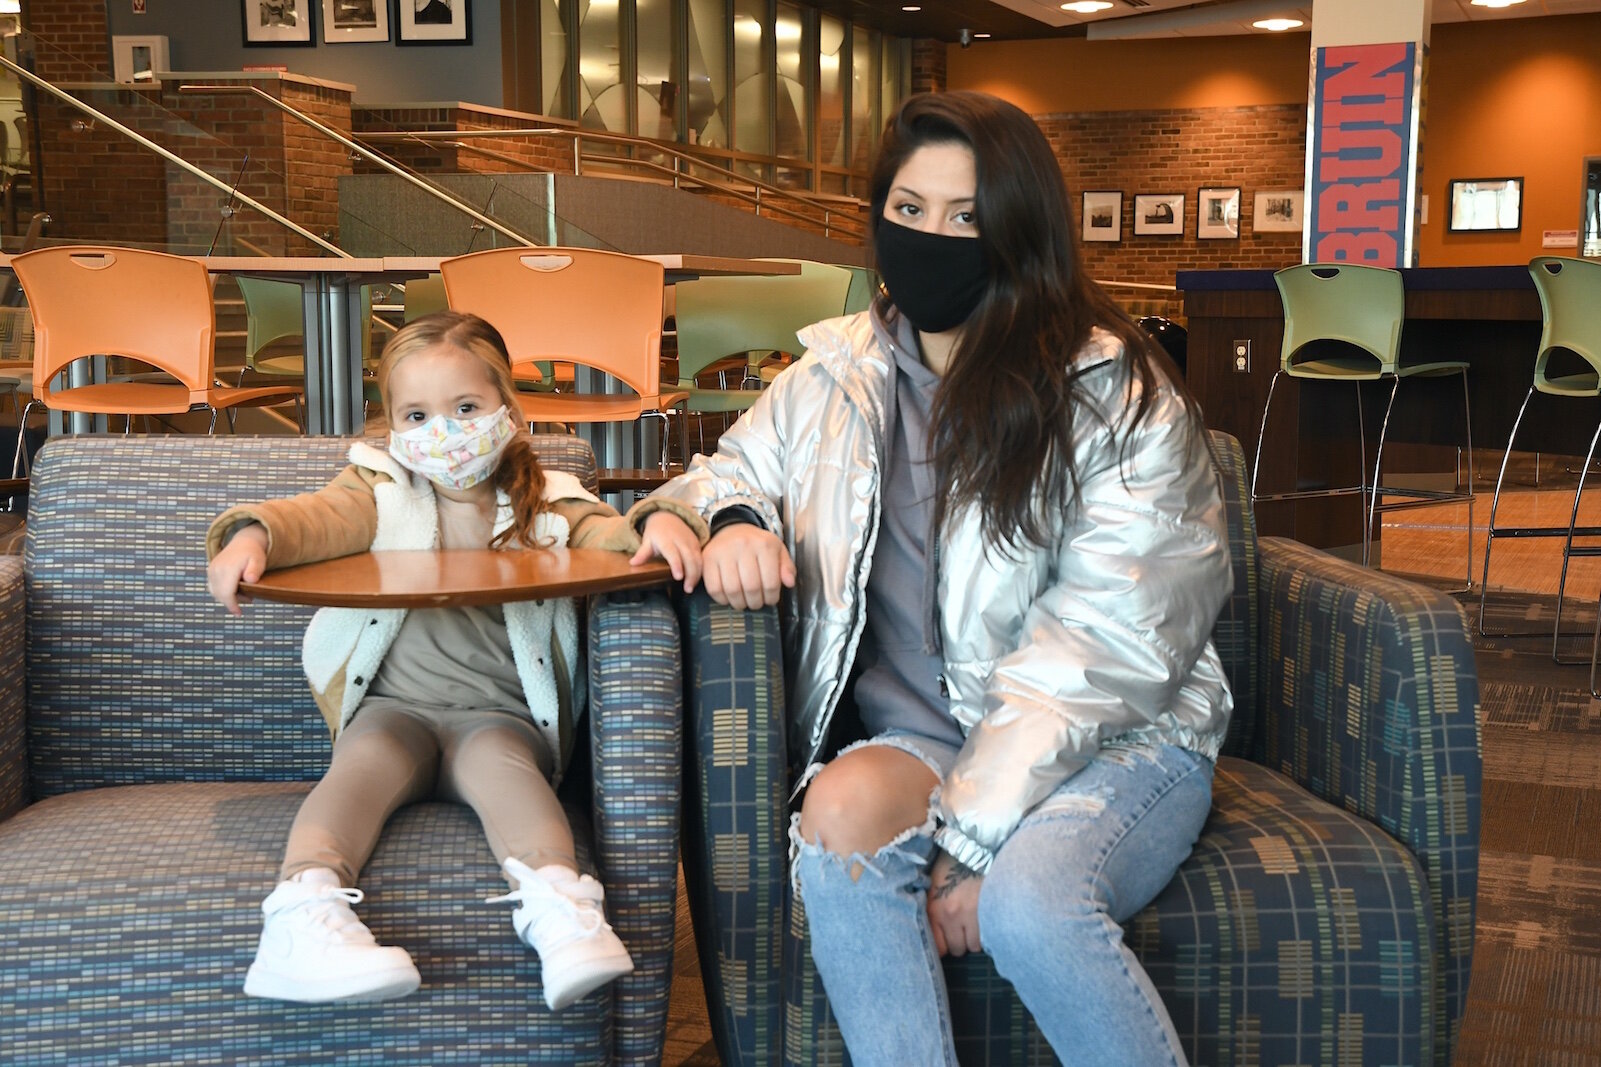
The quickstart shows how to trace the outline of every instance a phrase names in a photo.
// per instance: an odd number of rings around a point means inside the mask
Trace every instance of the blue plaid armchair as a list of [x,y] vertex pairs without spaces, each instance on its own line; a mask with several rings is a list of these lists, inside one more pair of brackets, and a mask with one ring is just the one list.
[[[1459,607],[1442,594],[1281,539],[1256,539],[1239,443],[1214,433],[1213,444],[1229,514],[1236,588],[1214,631],[1238,704],[1215,779],[1213,812],[1193,853],[1166,890],[1126,926],[1125,936],[1163,996],[1192,1062],[1198,1065],[1377,1064],[1441,1067],[1449,1063],[1465,1004],[1473,941],[1481,772],[1474,659]],[[788,789],[800,770],[785,749],[780,641],[776,612],[730,612],[700,594],[683,602],[687,695],[685,873],[716,1043],[726,1065],[839,1064],[848,1059],[810,959],[803,906],[788,891],[786,838]],[[958,1051],[964,1065],[1035,1065],[1055,1060],[1015,994],[984,955],[946,961]]]
[[[300,644],[309,609],[257,602],[236,620],[211,603],[205,589],[204,530],[225,504],[321,487],[343,464],[350,441],[330,438],[105,437],[58,440],[43,448],[34,472],[25,557],[0,559],[0,1053],[13,1064],[589,1064],[661,1062],[670,976],[679,824],[681,661],[675,616],[663,592],[591,599],[588,614],[590,725],[563,788],[582,863],[605,883],[609,917],[635,959],[637,971],[554,1016],[542,1004],[537,958],[514,938],[507,908],[483,903],[504,885],[473,813],[438,802],[405,807],[390,823],[360,882],[369,895],[359,912],[381,941],[410,950],[424,978],[420,992],[378,1004],[308,1006],[247,998],[240,992],[292,816],[329,759],[329,736],[300,672]],[[595,485],[594,457],[571,437],[538,439],[546,464]]]

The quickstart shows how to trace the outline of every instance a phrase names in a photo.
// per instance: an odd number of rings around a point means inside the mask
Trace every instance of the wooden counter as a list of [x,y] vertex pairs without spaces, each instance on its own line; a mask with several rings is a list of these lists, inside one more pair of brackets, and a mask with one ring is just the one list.
[[[1473,442],[1481,457],[1502,452],[1531,379],[1543,319],[1539,299],[1526,266],[1403,269],[1407,311],[1401,339],[1402,361],[1463,360],[1468,361]],[[1279,364],[1283,333],[1282,305],[1270,271],[1178,272],[1188,324],[1188,384],[1201,402],[1208,425],[1239,437],[1251,462],[1269,386]],[[1355,482],[1357,407],[1352,384],[1285,379],[1275,396],[1260,478],[1262,492],[1287,489],[1298,476],[1301,488]],[[1409,379],[1401,385],[1387,440],[1406,447],[1386,451],[1386,473],[1449,468],[1462,435],[1460,378],[1429,379]],[[1361,541],[1355,497],[1261,505],[1257,515],[1259,533],[1292,537],[1320,547],[1342,547]],[[1582,455],[1601,415],[1601,401],[1554,399],[1536,396],[1520,434],[1519,449]],[[1362,394],[1370,462],[1390,383],[1367,383]],[[1238,340],[1251,342],[1249,372],[1234,371],[1232,351]],[[1487,495],[1496,471],[1478,471],[1477,488]]]

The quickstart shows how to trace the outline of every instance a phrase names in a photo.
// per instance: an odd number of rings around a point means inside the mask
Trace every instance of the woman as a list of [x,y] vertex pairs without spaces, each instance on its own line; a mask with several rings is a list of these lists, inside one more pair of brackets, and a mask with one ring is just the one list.
[[709,594],[737,608],[782,602],[792,744],[822,759],[840,707],[853,705],[868,738],[809,771],[791,839],[817,967],[855,1064],[956,1064],[940,957],[984,950],[1015,987],[1063,1062],[1149,1066],[1185,1059],[1169,1016],[1117,927],[1160,892],[1190,851],[1208,812],[1212,769],[1232,704],[1209,632],[1231,585],[1223,512],[1195,408],[1141,332],[1079,269],[1061,173],[1045,137],[1022,111],[986,94],[955,92],[910,98],[890,122],[872,181],[873,238],[888,297],[870,311],[803,331],[808,350],[727,435],[664,493],[698,508],[715,530],[701,560]]

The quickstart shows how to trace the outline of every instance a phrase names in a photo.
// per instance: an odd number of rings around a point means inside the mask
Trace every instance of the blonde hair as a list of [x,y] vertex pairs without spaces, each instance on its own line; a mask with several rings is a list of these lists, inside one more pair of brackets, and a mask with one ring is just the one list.
[[[403,360],[424,351],[444,346],[479,362],[514,421],[523,422],[521,403],[512,373],[510,355],[500,331],[479,316],[448,310],[422,316],[403,326],[386,344],[376,371],[377,387],[387,409],[389,377]],[[546,509],[544,475],[528,433],[520,432],[507,446],[491,482],[508,496],[513,512],[513,524],[493,538],[489,547],[499,548],[514,542],[533,547],[537,543],[534,531],[537,516]]]

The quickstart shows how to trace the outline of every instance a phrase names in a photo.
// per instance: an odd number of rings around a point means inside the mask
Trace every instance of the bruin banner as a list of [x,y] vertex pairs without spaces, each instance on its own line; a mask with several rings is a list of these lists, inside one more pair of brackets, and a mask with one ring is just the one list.
[[1418,42],[1393,43],[1321,48],[1317,50],[1309,144],[1308,181],[1308,260],[1321,262],[1346,261],[1385,267],[1411,266],[1419,96]]

